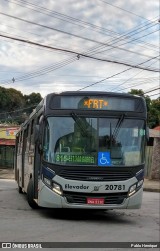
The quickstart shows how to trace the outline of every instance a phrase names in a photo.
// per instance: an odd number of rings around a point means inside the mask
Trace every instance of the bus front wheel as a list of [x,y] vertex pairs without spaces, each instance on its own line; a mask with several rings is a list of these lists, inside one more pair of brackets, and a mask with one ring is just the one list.
[[31,178],[28,184],[27,191],[27,198],[28,204],[29,204],[31,208],[36,209],[38,208],[38,206],[36,202],[34,200],[34,186],[32,178]]

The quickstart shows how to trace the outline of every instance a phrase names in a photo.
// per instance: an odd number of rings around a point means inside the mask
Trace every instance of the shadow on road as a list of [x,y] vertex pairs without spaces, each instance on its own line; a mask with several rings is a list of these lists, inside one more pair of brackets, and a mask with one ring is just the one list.
[[127,217],[126,216],[124,212],[120,210],[119,211],[115,210],[103,210],[83,209],[55,209],[39,208],[38,213],[40,213],[42,217],[53,219],[67,220],[72,221],[70,220],[77,221],[94,221],[107,223],[107,222],[119,224],[118,223],[122,224],[121,223],[125,224],[132,223],[132,220]]

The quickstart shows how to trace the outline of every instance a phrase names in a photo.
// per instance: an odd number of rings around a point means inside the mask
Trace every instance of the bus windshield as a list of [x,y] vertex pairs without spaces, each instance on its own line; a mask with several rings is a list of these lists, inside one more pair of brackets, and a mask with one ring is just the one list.
[[135,166],[144,163],[145,133],[145,125],[144,120],[125,118],[124,116],[116,117],[92,118],[79,116],[73,113],[70,117],[47,117],[44,133],[43,148],[43,157],[45,161],[55,164],[69,166],[86,166],[90,165],[95,166]]

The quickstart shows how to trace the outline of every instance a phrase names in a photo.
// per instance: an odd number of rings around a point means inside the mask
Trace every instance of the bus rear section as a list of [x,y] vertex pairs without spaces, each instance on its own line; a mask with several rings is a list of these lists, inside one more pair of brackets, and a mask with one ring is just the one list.
[[[98,93],[87,92],[77,93],[66,92],[58,95],[49,94],[45,101],[45,109],[42,109],[31,117],[25,125],[29,128],[34,117],[36,121],[33,132],[38,136],[33,139],[30,134],[30,129],[26,141],[26,149],[25,153],[27,157],[24,162],[24,172],[20,171],[21,175],[26,173],[26,178],[22,177],[23,185],[19,183],[20,190],[26,192],[30,206],[34,208],[37,206],[52,208],[80,208],[91,209],[140,208],[142,201],[143,188],[146,133],[146,107],[143,99],[126,94]],[[27,145],[34,149],[34,159],[31,166],[28,161],[29,149],[27,154]],[[17,169],[21,170],[20,164]]]

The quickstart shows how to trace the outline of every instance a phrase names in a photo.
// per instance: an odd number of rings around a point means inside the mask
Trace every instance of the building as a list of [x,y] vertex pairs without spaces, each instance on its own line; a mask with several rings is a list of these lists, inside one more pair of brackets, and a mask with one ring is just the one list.
[[14,154],[15,144],[16,134],[19,128],[19,126],[9,125],[0,124],[0,168],[2,168],[13,167],[14,161]]

